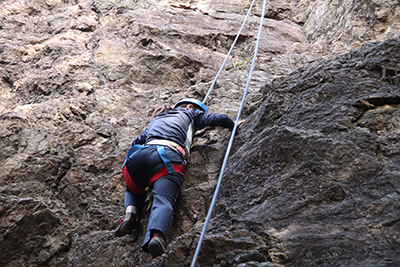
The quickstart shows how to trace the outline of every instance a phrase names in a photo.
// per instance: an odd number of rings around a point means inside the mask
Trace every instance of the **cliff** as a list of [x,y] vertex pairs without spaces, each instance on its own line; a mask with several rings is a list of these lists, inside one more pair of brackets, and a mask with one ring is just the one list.
[[[114,238],[114,232],[124,212],[123,204],[124,182],[120,170],[131,141],[145,129],[155,108],[165,103],[173,104],[183,97],[203,98],[230,47],[252,1],[169,1],[67,0],[5,1],[0,3],[0,145],[0,265],[5,266],[189,266],[208,209],[230,132],[222,129],[210,129],[197,133],[168,241],[167,253],[155,260],[140,250],[148,213],[142,217],[142,234],[135,244],[128,237]],[[397,266],[400,262],[400,145],[400,7],[397,1],[330,1],[293,0],[268,2],[257,61],[243,115],[245,120],[236,137],[216,208],[198,260],[198,266]],[[225,113],[235,119],[249,70],[248,58],[252,58],[262,4],[258,1],[233,53],[206,104],[212,113]]]

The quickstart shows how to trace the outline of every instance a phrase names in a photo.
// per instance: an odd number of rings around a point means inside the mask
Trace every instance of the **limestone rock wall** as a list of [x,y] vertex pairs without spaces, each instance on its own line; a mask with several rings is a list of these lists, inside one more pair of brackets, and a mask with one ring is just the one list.
[[[143,236],[134,244],[127,238],[114,239],[114,230],[123,214],[124,183],[120,168],[131,141],[145,129],[155,108],[164,103],[173,104],[183,97],[204,97],[240,27],[251,1],[209,1],[43,0],[32,1],[3,0],[0,6],[0,266],[189,266],[200,228],[208,208],[229,134],[227,130],[211,129],[197,133],[168,241],[170,245],[164,256],[152,261],[140,248]],[[355,263],[358,256],[366,259],[363,264],[397,264],[398,241],[396,220],[398,140],[398,40],[380,45],[364,45],[361,50],[350,52],[367,41],[382,41],[399,35],[400,12],[398,1],[293,1],[270,1],[267,6],[261,42],[243,118],[250,117],[239,133],[226,185],[199,263],[204,266],[263,266],[300,264],[317,266],[321,263],[334,266],[332,255],[344,255],[344,250],[337,248],[326,254],[317,249],[318,245],[325,248],[330,237],[370,245],[368,250],[343,259],[344,263]],[[235,118],[247,77],[260,18],[262,3],[257,0],[252,14],[207,103],[211,112],[227,114]],[[323,238],[317,234],[317,220],[328,222],[332,215],[353,223],[353,236],[337,237],[344,227],[325,228],[331,234]],[[343,203],[342,209],[354,217],[341,217],[333,203]],[[367,257],[380,242],[387,242],[375,256]],[[370,187],[370,200],[379,207],[368,206],[364,196]],[[275,154],[270,155],[261,148],[273,145]],[[310,254],[301,249],[309,244],[316,244]],[[141,221],[145,229],[149,214],[145,213]],[[343,58],[320,62],[348,52]],[[300,145],[314,142],[309,151]],[[306,183],[317,188],[302,191]],[[255,159],[254,148],[264,155]],[[248,185],[255,190],[246,190],[247,180],[255,181]],[[381,187],[371,182],[383,179]],[[325,161],[319,157],[330,155]]]

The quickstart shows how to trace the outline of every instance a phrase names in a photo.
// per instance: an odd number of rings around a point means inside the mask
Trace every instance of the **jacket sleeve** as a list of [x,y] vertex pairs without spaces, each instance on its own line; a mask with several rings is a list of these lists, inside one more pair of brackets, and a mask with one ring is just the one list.
[[195,110],[195,123],[197,130],[201,129],[208,126],[219,126],[225,128],[231,129],[231,131],[234,127],[234,122],[231,118],[224,114],[217,114],[207,113],[199,110]]

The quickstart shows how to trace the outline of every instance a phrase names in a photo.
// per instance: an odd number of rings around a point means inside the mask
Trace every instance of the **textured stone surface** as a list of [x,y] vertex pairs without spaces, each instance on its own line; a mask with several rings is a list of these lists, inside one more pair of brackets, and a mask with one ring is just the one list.
[[400,38],[383,43],[365,45],[359,50],[309,68],[303,68],[265,88],[267,96],[258,110],[248,118],[235,144],[235,153],[231,159],[214,224],[217,232],[220,224],[232,227],[242,227],[269,240],[273,236],[286,246],[273,248],[270,255],[274,259],[274,252],[284,253],[285,257],[274,260],[293,266],[396,266],[400,263],[399,206],[399,155],[400,83],[398,71],[400,64]]
[[[251,1],[200,1],[50,0],[22,1],[4,0],[0,5],[0,266],[189,266],[209,204],[230,132],[216,128],[197,133],[185,180],[168,240],[170,244],[164,256],[154,260],[140,250],[143,234],[134,245],[128,237],[115,239],[113,232],[123,214],[124,183],[120,170],[128,145],[146,126],[154,109],[164,103],[172,104],[183,97],[204,97],[240,27]],[[338,259],[346,265],[396,266],[399,243],[398,209],[399,115],[399,48],[398,39],[386,44],[365,44],[361,49],[329,61],[319,62],[347,52],[367,41],[385,40],[399,35],[399,4],[395,1],[276,1],[268,2],[260,47],[243,116],[249,118],[239,133],[217,209],[198,262],[204,266],[334,266]],[[210,110],[235,117],[246,82],[261,13],[262,2],[258,0],[240,38],[207,103]],[[145,228],[148,217],[147,213],[141,219]]]

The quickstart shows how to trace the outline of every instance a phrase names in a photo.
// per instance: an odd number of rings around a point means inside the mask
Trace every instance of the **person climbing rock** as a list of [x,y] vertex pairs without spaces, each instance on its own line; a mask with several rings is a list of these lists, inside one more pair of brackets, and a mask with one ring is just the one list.
[[166,238],[172,221],[174,205],[182,184],[184,171],[195,131],[210,126],[219,126],[233,130],[235,122],[225,114],[209,114],[207,108],[200,100],[190,98],[180,100],[173,108],[166,105],[154,111],[153,118],[148,127],[140,136],[133,140],[130,150],[123,166],[122,171],[126,183],[125,198],[125,218],[116,231],[115,236],[131,235],[135,242],[138,237],[139,216],[145,201],[147,193],[151,191],[153,195],[153,201],[146,234],[142,249],[151,254],[153,258],[162,255],[166,248]]

